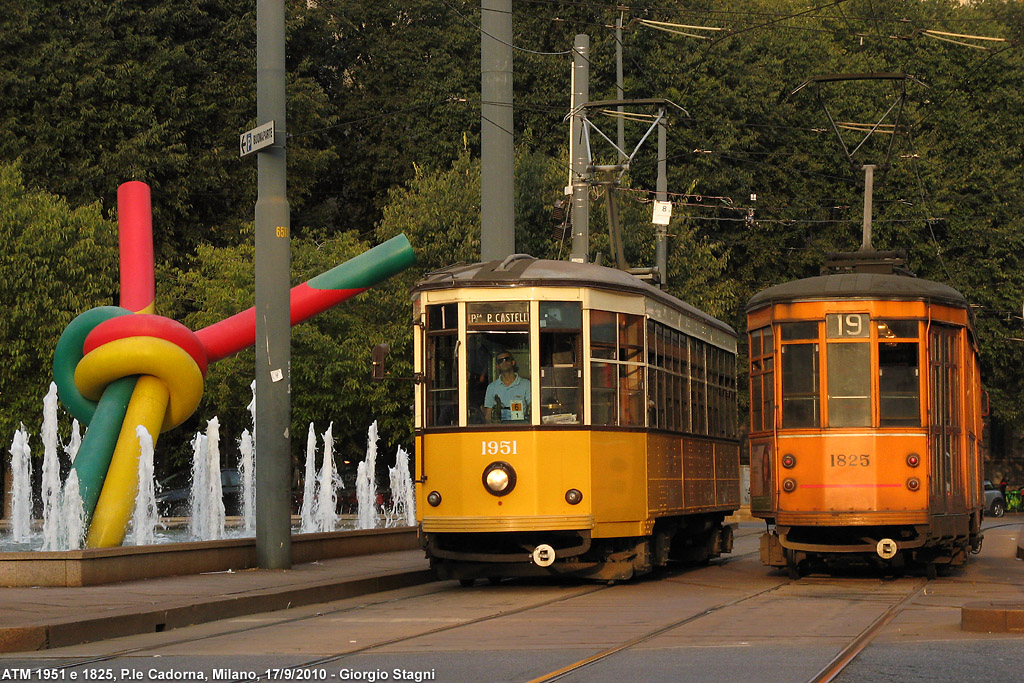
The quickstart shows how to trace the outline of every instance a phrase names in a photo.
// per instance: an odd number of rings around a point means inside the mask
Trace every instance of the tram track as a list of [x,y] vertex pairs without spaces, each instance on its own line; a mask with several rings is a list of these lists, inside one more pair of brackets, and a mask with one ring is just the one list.
[[919,595],[924,591],[930,581],[922,580],[913,591],[891,606],[863,630],[813,677],[807,683],[828,683],[836,679],[851,662],[874,640],[877,635]]
[[[467,589],[447,584],[440,584],[428,591],[422,587],[414,594],[345,604],[334,609],[327,609],[214,632],[192,633],[187,636],[134,647],[122,648],[93,657],[84,657],[52,667],[57,670],[87,667],[115,660],[152,656],[169,656],[167,650],[194,642],[251,634],[255,637],[262,630],[344,615],[357,615],[364,610],[385,609],[398,603],[409,603],[408,611],[419,609],[412,601],[447,594],[466,594]],[[288,676],[301,681],[305,674],[325,671],[329,665],[362,655],[382,654],[394,646],[453,631],[517,616],[556,605],[584,599],[599,593],[636,584],[599,585],[583,584],[549,597],[506,609],[497,609],[475,617],[403,634],[397,634],[338,652],[313,657],[279,668],[274,677]],[[779,576],[773,585],[752,590],[660,625],[530,680],[535,683],[566,679],[592,667],[700,620],[743,605],[794,586],[808,585],[806,580],[793,580]],[[888,596],[889,606],[844,647],[809,681],[816,683],[835,680],[842,672],[900,612],[907,608],[929,583],[918,579],[898,596]],[[701,571],[708,567],[688,567],[673,571],[656,581],[670,581],[674,578],[704,580]],[[726,557],[712,563],[711,567],[721,567],[755,556],[756,551]],[[268,676],[260,675],[237,680],[269,680]]]
[[[468,589],[446,583],[437,585],[436,589],[420,590],[415,594],[378,600],[365,600],[357,604],[284,618],[270,620],[259,624],[227,629],[213,633],[205,633],[167,640],[158,643],[118,649],[101,655],[80,658],[48,667],[54,671],[64,671],[101,664],[123,658],[143,656],[176,647],[214,638],[253,634],[263,630],[348,614],[354,614],[364,610],[450,593],[459,593]],[[584,584],[572,592],[514,608],[502,610],[458,622],[383,640],[340,652],[321,656],[280,668],[277,672],[319,668],[343,659],[441,633],[513,616],[613,589],[620,584]],[[751,552],[721,558],[711,563],[712,566],[721,566],[758,553]],[[685,575],[706,568],[695,566],[682,568],[671,572],[671,576]],[[263,675],[245,680],[268,680]]]
[[[721,604],[653,630],[539,677],[533,679],[528,683],[547,683],[560,680],[579,672],[585,668],[715,613],[799,583],[799,580],[790,579],[768,588]],[[836,679],[845,669],[874,639],[877,635],[917,597],[922,593],[930,581],[920,579],[914,589],[889,607],[842,649],[817,673],[807,683],[828,683]]]

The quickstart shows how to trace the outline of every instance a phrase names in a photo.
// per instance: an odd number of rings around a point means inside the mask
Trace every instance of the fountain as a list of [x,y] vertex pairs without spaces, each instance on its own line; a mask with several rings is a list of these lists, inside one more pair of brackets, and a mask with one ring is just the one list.
[[43,528],[43,550],[60,550],[59,530],[61,482],[60,467],[57,450],[57,386],[51,382],[49,390],[43,402],[44,407],[41,434],[44,452],[42,476]]
[[358,511],[357,528],[362,529],[373,529],[378,527],[379,512],[376,501],[377,494],[375,477],[378,433],[377,422],[373,421],[368,431],[368,440],[365,460],[359,463],[357,469],[356,487]]
[[389,469],[389,476],[392,501],[388,516],[388,526],[416,526],[414,486],[409,468],[409,455],[400,445],[396,455],[396,466]]
[[85,513],[77,473],[74,469],[70,471],[61,495],[59,532],[61,550],[77,550],[81,548],[85,538]]
[[216,540],[224,537],[225,517],[220,470],[219,437],[219,419],[215,417],[208,421],[207,434],[197,433],[192,442],[193,450],[192,473],[192,489],[190,501],[190,530],[193,537],[199,540]]
[[31,451],[28,442],[28,433],[23,423],[15,433],[10,449],[12,466],[12,493],[11,528],[14,543],[27,543],[31,538],[32,509],[31,460],[30,455]]
[[303,494],[300,512],[300,530],[305,534],[316,530],[314,515],[317,491],[316,487],[317,483],[315,462],[316,444],[316,436],[313,423],[310,423],[307,435],[305,465],[303,481]]
[[136,546],[151,544],[155,542],[156,527],[159,523],[159,515],[157,510],[154,471],[154,445],[152,437],[143,425],[139,425],[136,430],[140,446],[140,453],[138,475],[138,491],[131,523],[133,541]]
[[[175,574],[255,567],[255,540],[251,537],[222,538],[218,541],[175,542],[168,532],[155,533],[159,521],[149,502],[155,492],[152,476],[152,440],[147,431],[137,430],[140,453],[139,503],[135,505],[127,541],[132,544],[149,543],[153,545],[127,545],[117,548],[81,550],[85,527],[77,473],[71,470],[60,498],[58,521],[59,546],[67,550],[52,551],[28,550],[39,547],[41,534],[31,532],[31,494],[28,434],[22,425],[11,446],[12,468],[22,485],[16,485],[17,507],[24,521],[11,520],[12,534],[20,527],[24,541],[6,545],[11,552],[0,552],[0,585],[88,585]],[[374,494],[363,494],[362,517],[375,520],[366,530],[345,530],[345,523],[336,524],[337,531],[293,534],[293,560],[297,563],[370,552],[418,548],[415,532],[410,527],[378,529],[380,514]],[[415,523],[407,454],[400,448],[395,468],[389,468],[393,498],[391,508],[384,510],[385,528]],[[211,465],[209,442],[216,441],[216,428],[197,435],[193,443],[198,468],[205,471],[208,484]],[[330,453],[328,474],[321,466],[319,476],[314,466],[312,479],[340,480],[333,466],[333,439],[331,427],[324,435],[326,453]],[[375,424],[371,427],[366,460],[375,462],[377,434]],[[251,454],[251,437],[246,429],[240,442],[241,461]],[[362,488],[368,489],[367,461],[360,466]],[[314,455],[317,434],[311,429]],[[208,495],[199,498],[209,504]]]
[[255,451],[251,433],[247,429],[243,431],[238,444],[240,456],[238,468],[242,485],[241,496],[241,510],[244,532],[248,535],[255,533]]
[[339,480],[334,463],[333,446],[332,421],[323,436],[324,447],[323,460],[318,480],[315,513],[317,531],[334,531],[337,523],[337,493]]
[[73,419],[69,443],[64,446],[65,453],[68,457],[70,462],[74,464],[77,455],[82,443],[81,425],[77,419]]

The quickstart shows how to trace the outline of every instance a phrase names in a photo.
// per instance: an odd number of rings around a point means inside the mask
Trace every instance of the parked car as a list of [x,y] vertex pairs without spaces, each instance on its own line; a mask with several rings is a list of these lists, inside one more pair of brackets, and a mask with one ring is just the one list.
[[990,480],[985,480],[984,485],[985,507],[985,514],[995,517],[1002,517],[1006,510],[1006,501],[998,488]]
[[[155,497],[160,515],[166,517],[175,517],[188,516],[190,512],[191,482],[191,473],[183,470],[168,477],[160,482],[160,490]],[[240,506],[241,480],[238,470],[224,467],[221,471],[221,486],[226,515],[232,516],[240,514]]]

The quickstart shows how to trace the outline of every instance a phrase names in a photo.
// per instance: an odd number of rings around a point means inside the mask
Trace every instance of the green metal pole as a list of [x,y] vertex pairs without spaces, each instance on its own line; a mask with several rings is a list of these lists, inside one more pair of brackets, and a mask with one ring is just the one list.
[[257,0],[257,126],[275,121],[275,144],[258,152],[258,197],[255,209],[256,385],[256,543],[258,567],[266,569],[282,569],[291,567],[290,513],[292,472],[290,452],[290,215],[287,197],[285,140],[286,128],[285,57],[285,0]]

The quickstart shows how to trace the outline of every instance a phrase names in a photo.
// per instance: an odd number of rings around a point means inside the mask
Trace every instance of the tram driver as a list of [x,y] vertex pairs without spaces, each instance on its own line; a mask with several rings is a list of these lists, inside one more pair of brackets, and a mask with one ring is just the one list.
[[514,357],[508,350],[502,350],[495,357],[499,376],[486,387],[483,410],[486,422],[528,421],[530,417],[531,382],[518,374],[518,366]]

